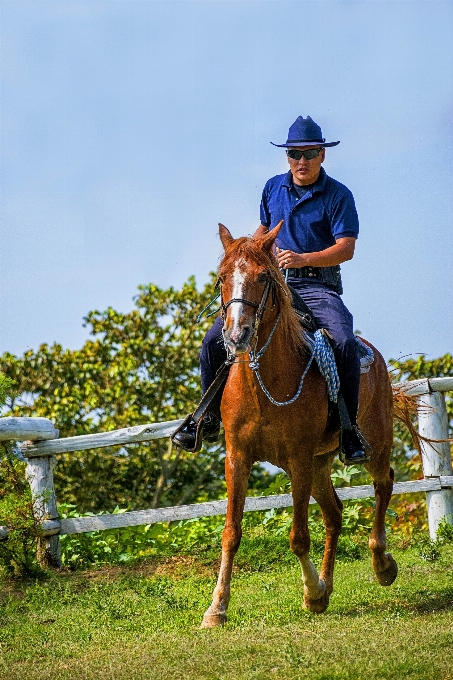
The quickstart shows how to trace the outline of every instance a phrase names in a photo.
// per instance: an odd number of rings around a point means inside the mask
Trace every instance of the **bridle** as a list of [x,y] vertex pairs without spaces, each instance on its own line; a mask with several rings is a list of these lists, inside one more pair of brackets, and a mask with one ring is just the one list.
[[255,343],[256,347],[258,329],[267,306],[269,295],[272,291],[272,307],[275,303],[275,288],[278,283],[272,275],[268,272],[266,272],[266,283],[259,303],[253,302],[245,298],[233,298],[226,303],[223,302],[222,285],[222,281],[219,277],[216,284],[220,289],[220,301],[221,317],[224,322],[226,318],[226,312],[229,306],[234,303],[241,303],[257,309],[254,321],[252,327],[252,337],[251,344]]

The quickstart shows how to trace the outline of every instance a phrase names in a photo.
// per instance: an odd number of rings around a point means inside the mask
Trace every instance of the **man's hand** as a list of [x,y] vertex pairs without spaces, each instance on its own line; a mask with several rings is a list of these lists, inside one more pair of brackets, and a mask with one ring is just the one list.
[[304,254],[299,254],[289,250],[283,250],[277,247],[276,250],[276,254],[279,266],[281,269],[294,268],[300,268],[304,266],[310,266],[303,263],[304,258]]
[[338,239],[334,245],[322,251],[316,252],[299,254],[289,250],[283,250],[276,247],[276,253],[279,267],[283,269],[292,268],[300,268],[308,266],[313,267],[328,267],[338,265],[352,259],[354,252],[356,239],[352,237],[344,237]]

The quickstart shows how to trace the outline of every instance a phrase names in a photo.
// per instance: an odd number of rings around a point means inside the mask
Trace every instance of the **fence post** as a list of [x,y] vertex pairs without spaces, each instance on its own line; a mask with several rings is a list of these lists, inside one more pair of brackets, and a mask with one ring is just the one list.
[[[448,424],[448,419],[444,395],[440,391],[420,396],[418,400],[418,419],[420,435],[434,439],[445,439],[449,437]],[[452,475],[453,473],[450,451],[450,446],[448,442],[438,443],[430,443],[422,441],[421,445],[423,469],[425,478],[429,478]],[[440,521],[444,518],[453,526],[453,492],[451,488],[444,488],[439,490],[426,492],[430,537],[435,541]]]
[[[26,476],[31,488],[34,504],[35,516],[41,524],[45,520],[58,520],[58,516],[54,486],[53,471],[56,464],[56,460],[55,456],[43,456],[28,459],[26,470]],[[37,559],[43,567],[54,567],[58,568],[62,566],[61,559],[61,551],[59,535],[44,536],[38,539]]]

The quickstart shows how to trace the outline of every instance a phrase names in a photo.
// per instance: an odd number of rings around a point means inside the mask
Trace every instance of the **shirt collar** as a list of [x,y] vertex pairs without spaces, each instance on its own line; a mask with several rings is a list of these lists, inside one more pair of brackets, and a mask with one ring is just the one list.
[[[315,183],[312,186],[311,192],[312,196],[315,192],[323,192],[325,188],[327,177],[326,173],[323,167],[321,167],[319,176]],[[282,185],[291,189],[293,185],[293,177],[291,171],[288,171],[286,175],[285,179]]]

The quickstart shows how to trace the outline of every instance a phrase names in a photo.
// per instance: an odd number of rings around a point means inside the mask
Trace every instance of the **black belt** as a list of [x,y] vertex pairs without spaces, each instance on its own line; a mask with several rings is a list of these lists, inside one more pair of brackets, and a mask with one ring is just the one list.
[[309,278],[322,279],[320,268],[312,267],[306,266],[308,267],[296,268],[290,268],[281,270],[284,276],[286,275],[292,278]]

